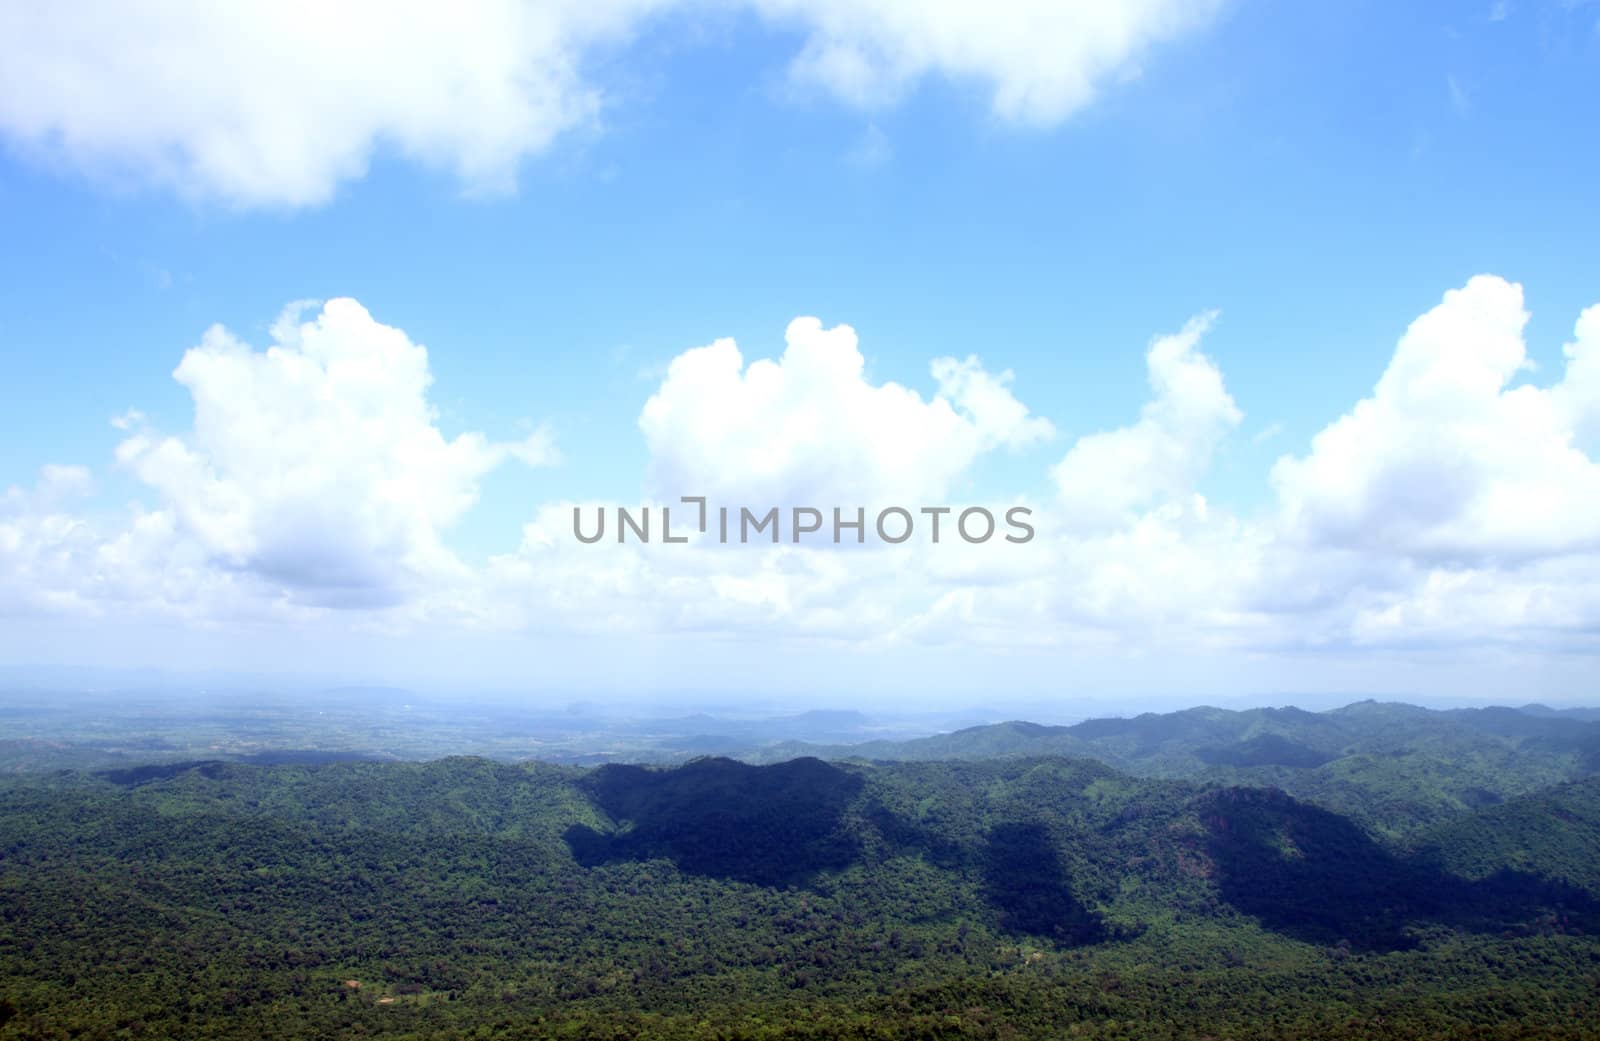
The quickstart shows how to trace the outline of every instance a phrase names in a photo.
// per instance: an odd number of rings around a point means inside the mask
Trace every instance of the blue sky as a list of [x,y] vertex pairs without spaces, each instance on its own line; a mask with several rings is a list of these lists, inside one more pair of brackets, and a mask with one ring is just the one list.
[[[598,104],[539,143],[516,144],[510,179],[487,185],[452,172],[451,146],[399,147],[380,129],[367,162],[330,176],[329,197],[167,168],[148,157],[184,142],[182,115],[125,132],[30,83],[50,56],[1,79],[0,328],[8,372],[0,398],[12,434],[0,449],[0,482],[20,504],[47,464],[87,468],[94,490],[71,507],[113,542],[130,501],[185,520],[178,493],[119,461],[113,418],[137,408],[152,430],[184,438],[196,406],[172,371],[215,323],[259,350],[285,304],[348,297],[428,351],[428,397],[445,440],[471,430],[507,444],[546,430],[561,461],[475,471],[471,505],[438,525],[443,546],[469,569],[518,550],[526,525],[550,504],[647,498],[654,447],[640,432],[640,412],[681,352],[732,336],[747,361],[781,354],[789,320],[807,314],[857,331],[868,384],[900,383],[932,399],[931,358],[974,356],[1055,433],[987,452],[936,490],[962,501],[1030,499],[1060,511],[1051,471],[1083,436],[1134,425],[1150,397],[1146,349],[1203,311],[1221,312],[1200,345],[1243,417],[1217,436],[1190,491],[1251,526],[1294,512],[1270,476],[1279,456],[1309,457],[1314,437],[1370,394],[1410,323],[1480,273],[1521,284],[1528,360],[1509,382],[1554,386],[1579,313],[1599,301],[1600,5],[1578,2],[1286,5],[1237,0],[1106,63],[1090,96],[1040,117],[1010,118],[995,105],[1005,72],[928,62],[890,89],[859,97],[836,81],[797,74],[796,57],[840,25],[799,5],[621,15],[604,40],[569,48]],[[1493,539],[1446,551],[1401,537],[1383,551],[1407,576],[1386,610],[1453,576],[1507,572],[1495,598],[1559,599],[1558,618],[1518,614],[1536,635],[1502,640],[1504,675],[1549,666],[1551,695],[1578,696],[1599,613],[1552,590],[1586,572],[1593,536],[1577,517],[1565,540],[1520,557]],[[1375,650],[1336,626],[1242,642],[1206,631],[1186,645],[1195,662],[1249,662],[1250,685],[1270,691],[1304,675],[1288,647],[1342,654],[1352,686],[1430,692],[1458,681],[1443,659],[1481,636],[1420,627]],[[242,656],[271,658],[315,627],[318,641],[423,623],[317,605],[311,615],[265,622],[230,600],[228,607],[150,606],[166,639],[126,638],[114,664],[185,665],[196,626]],[[10,600],[31,637],[0,643],[3,658],[30,661],[42,634],[139,628],[145,606],[109,612],[60,575]],[[755,633],[731,627],[717,637],[756,660],[808,628],[791,613]],[[496,623],[496,681],[516,682],[516,641],[550,638],[541,620]],[[314,90],[296,116],[312,137],[364,131]],[[251,551],[199,544],[192,554],[230,576],[252,572]],[[1032,634],[1016,673],[1041,695],[1052,656]],[[103,40],[57,33],[58,63],[120,45],[112,25]],[[153,108],[184,105],[162,86],[131,82]],[[40,582],[41,566],[15,565],[16,587]],[[244,108],[218,117],[229,128],[255,117]],[[295,591],[273,587],[263,602],[295,601]],[[1157,614],[1190,628],[1180,603]],[[1102,617],[1091,628],[1137,639]],[[1142,690],[1174,684],[1150,671]]]

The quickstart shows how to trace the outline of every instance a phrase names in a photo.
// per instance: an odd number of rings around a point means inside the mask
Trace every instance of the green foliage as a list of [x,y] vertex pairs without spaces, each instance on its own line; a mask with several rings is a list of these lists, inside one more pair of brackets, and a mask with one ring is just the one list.
[[1202,761],[1212,766],[1253,767],[1278,766],[1312,770],[1339,757],[1333,753],[1322,751],[1279,734],[1266,733],[1231,744],[1198,748],[1195,754]]
[[1425,855],[1448,871],[1474,880],[1505,871],[1532,871],[1600,893],[1600,778],[1592,778],[1519,798],[1433,830],[1421,845]]
[[[1343,814],[1275,792],[1121,773],[1095,761],[1046,758],[832,765],[814,760],[761,768],[708,759],[672,771],[613,766],[590,771],[459,758],[427,763],[201,763],[17,779],[0,786],[0,1039],[111,1038],[1151,1038],[1588,1037],[1600,1016],[1600,955],[1591,851],[1600,832],[1600,787],[1589,781],[1497,805],[1433,833],[1413,852]],[[1173,725],[1217,746],[1217,717],[1203,715]],[[1116,739],[1155,741],[1161,727]]]

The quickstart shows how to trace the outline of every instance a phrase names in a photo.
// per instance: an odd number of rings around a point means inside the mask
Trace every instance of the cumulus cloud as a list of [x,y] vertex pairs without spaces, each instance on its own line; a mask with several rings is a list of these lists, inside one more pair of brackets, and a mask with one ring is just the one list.
[[928,400],[900,384],[868,380],[856,333],[847,325],[825,328],[817,318],[798,318],[787,327],[785,352],[777,360],[759,359],[748,364],[731,338],[685,352],[673,359],[661,384],[644,406],[638,423],[651,452],[653,485],[662,496],[705,495],[730,503],[836,505],[938,502],[981,454],[1002,447],[1020,447],[1052,435],[1050,422],[1034,415],[1010,393],[1011,373],[989,374],[975,357],[935,359],[930,368],[939,390]]
[[[1083,502],[1108,492],[1114,504],[1095,531],[1072,522],[1072,511],[1052,502],[1030,502],[1041,533],[1027,545],[918,542],[844,555],[827,546],[676,547],[573,543],[569,508],[546,509],[527,529],[521,549],[490,563],[501,592],[485,600],[509,604],[524,619],[564,610],[586,628],[760,633],[868,644],[981,645],[1015,647],[1107,644],[1138,628],[1145,644],[1259,632],[1259,618],[1246,602],[1261,566],[1263,534],[1235,519],[1207,511],[1194,492],[1214,445],[1240,418],[1216,368],[1197,348],[1212,316],[1202,315],[1177,334],[1156,339],[1148,352],[1153,400],[1130,427],[1085,437],[1068,454],[1070,472],[1096,485],[1067,484]],[[984,452],[1036,443],[1054,432],[1011,392],[1012,374],[991,375],[976,359],[939,358],[929,365],[938,392],[927,400],[899,384],[869,381],[854,330],[800,318],[791,324],[781,358],[747,363],[732,340],[690,350],[676,357],[640,417],[661,494],[703,493],[723,502],[939,502],[982,465]],[[996,515],[1022,499],[988,504]]]
[[536,465],[553,460],[553,450],[543,432],[518,443],[497,443],[474,431],[446,440],[426,396],[431,380],[426,349],[397,329],[379,324],[353,299],[330,300],[312,319],[301,321],[308,305],[294,305],[275,323],[271,348],[257,352],[219,326],[210,329],[173,372],[194,398],[194,428],[186,436],[165,436],[140,428],[119,445],[116,458],[157,492],[179,531],[192,538],[222,567],[252,574],[277,591],[308,602],[390,604],[423,582],[438,582],[462,571],[440,536],[476,501],[479,479],[509,458]]
[[1216,317],[1210,313],[1193,318],[1180,332],[1155,339],[1145,357],[1153,397],[1143,408],[1139,421],[1133,425],[1080,438],[1053,471],[1066,524],[1086,529],[1125,522],[1153,505],[1190,499],[1222,438],[1239,424],[1243,416],[1226,389],[1220,369],[1197,348]]
[[927,76],[943,76],[987,89],[1000,116],[1029,124],[1055,124],[1088,102],[1102,82],[1128,71],[1154,45],[1205,23],[1218,0],[1010,0],[984,5],[894,0],[498,0],[462,5],[366,0],[327,4],[175,0],[159,4],[0,4],[0,131],[26,147],[83,169],[162,184],[188,195],[247,205],[301,206],[326,201],[342,182],[361,177],[379,148],[457,175],[470,190],[502,191],[513,186],[519,164],[571,129],[592,124],[606,96],[585,69],[596,50],[625,42],[649,19],[671,11],[685,18],[749,9],[773,25],[800,30],[805,40],[793,73],[854,104],[885,105]]
[[1575,445],[1594,455],[1600,448],[1600,304],[1585,309],[1576,324],[1574,339],[1563,347],[1566,366],[1563,381],[1551,390],[1551,399],[1563,422],[1573,431]]
[[93,478],[85,467],[50,464],[43,467],[33,488],[9,487],[0,494],[0,614],[11,614],[31,609],[57,609],[73,605],[77,600],[77,590],[96,541],[74,508],[93,491]]
[[1600,544],[1600,466],[1579,444],[1579,432],[1592,432],[1600,407],[1595,370],[1600,367],[1600,322],[1593,308],[1579,320],[1577,339],[1568,346],[1565,377],[1549,389],[1513,380],[1529,367],[1522,331],[1527,320],[1521,287],[1496,277],[1480,275],[1410,325],[1372,394],[1313,438],[1309,455],[1281,458],[1271,472],[1290,535],[1313,543],[1397,554],[1433,562],[1475,564],[1595,550]]
[[[1407,329],[1371,395],[1273,468],[1262,509],[1245,516],[1206,504],[1207,463],[1242,419],[1217,365],[1199,349],[1212,319],[1204,315],[1147,348],[1150,400],[1125,426],[1080,437],[1054,469],[1054,495],[1031,502],[1039,535],[1027,545],[913,542],[864,552],[823,545],[581,544],[571,536],[571,502],[545,504],[524,528],[521,544],[473,567],[451,552],[448,530],[476,500],[483,475],[508,460],[548,461],[546,438],[502,445],[472,432],[447,440],[432,415],[426,350],[349,300],[290,310],[261,352],[213,328],[175,373],[195,401],[192,431],[163,437],[136,411],[120,417],[119,459],[157,495],[119,519],[84,508],[94,482],[81,467],[47,467],[33,487],[0,495],[0,611],[129,614],[148,608],[216,626],[237,618],[326,619],[337,609],[361,624],[563,632],[728,635],[842,644],[1083,648],[1120,654],[1215,649],[1261,653],[1506,646],[1533,652],[1591,650],[1600,620],[1600,539],[1595,531],[1600,307],[1581,315],[1556,380],[1530,382],[1520,287],[1486,276],[1453,291]],[[989,453],[1039,442],[1052,428],[974,358],[932,361],[929,395],[870,377],[853,330],[796,319],[779,358],[747,361],[731,340],[685,351],[672,361],[638,417],[659,491],[756,504],[966,500]]]

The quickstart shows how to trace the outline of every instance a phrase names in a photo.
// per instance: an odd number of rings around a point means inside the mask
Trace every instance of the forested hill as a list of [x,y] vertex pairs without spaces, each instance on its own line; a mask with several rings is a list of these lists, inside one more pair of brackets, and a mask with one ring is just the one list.
[[765,766],[708,758],[673,768],[606,766],[591,770],[458,758],[426,763],[197,763],[11,779],[0,788],[0,1038],[224,1037],[1137,1038],[1501,1036],[1587,1037],[1600,1015],[1600,891],[1591,865],[1600,842],[1600,785],[1576,782],[1472,812],[1407,844],[1389,841],[1354,818],[1270,788],[1129,775],[1093,760],[1038,758],[866,764],[803,759]]
[[1503,801],[1600,772],[1600,723],[1593,710],[1555,710],[1544,707],[1431,710],[1409,705],[1368,701],[1321,713],[1286,707],[1236,711],[1207,708],[1123,718],[1094,719],[1066,727],[1007,721],[909,741],[833,746],[781,744],[750,753],[752,761],[775,761],[801,754],[864,761],[983,759],[1053,755],[1091,758],[1139,776],[1195,779],[1211,783],[1273,786],[1359,818],[1367,828],[1392,837],[1404,837]]

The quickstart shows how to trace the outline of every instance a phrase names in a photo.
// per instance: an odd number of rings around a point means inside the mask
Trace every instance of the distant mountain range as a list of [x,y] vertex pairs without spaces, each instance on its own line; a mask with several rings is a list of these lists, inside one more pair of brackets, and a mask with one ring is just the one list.
[[1236,710],[1197,708],[1172,713],[1089,720],[1066,727],[1017,721],[981,726],[914,740],[831,745],[787,741],[745,753],[751,761],[770,762],[806,755],[833,760],[876,761],[982,760],[1042,756],[1086,757],[1137,776],[1204,780],[1212,783],[1272,786],[1351,815],[1378,833],[1398,836],[1555,784],[1580,779],[1600,771],[1600,710],[1541,707],[1432,710],[1404,704],[1367,701],[1320,713],[1285,707]]

